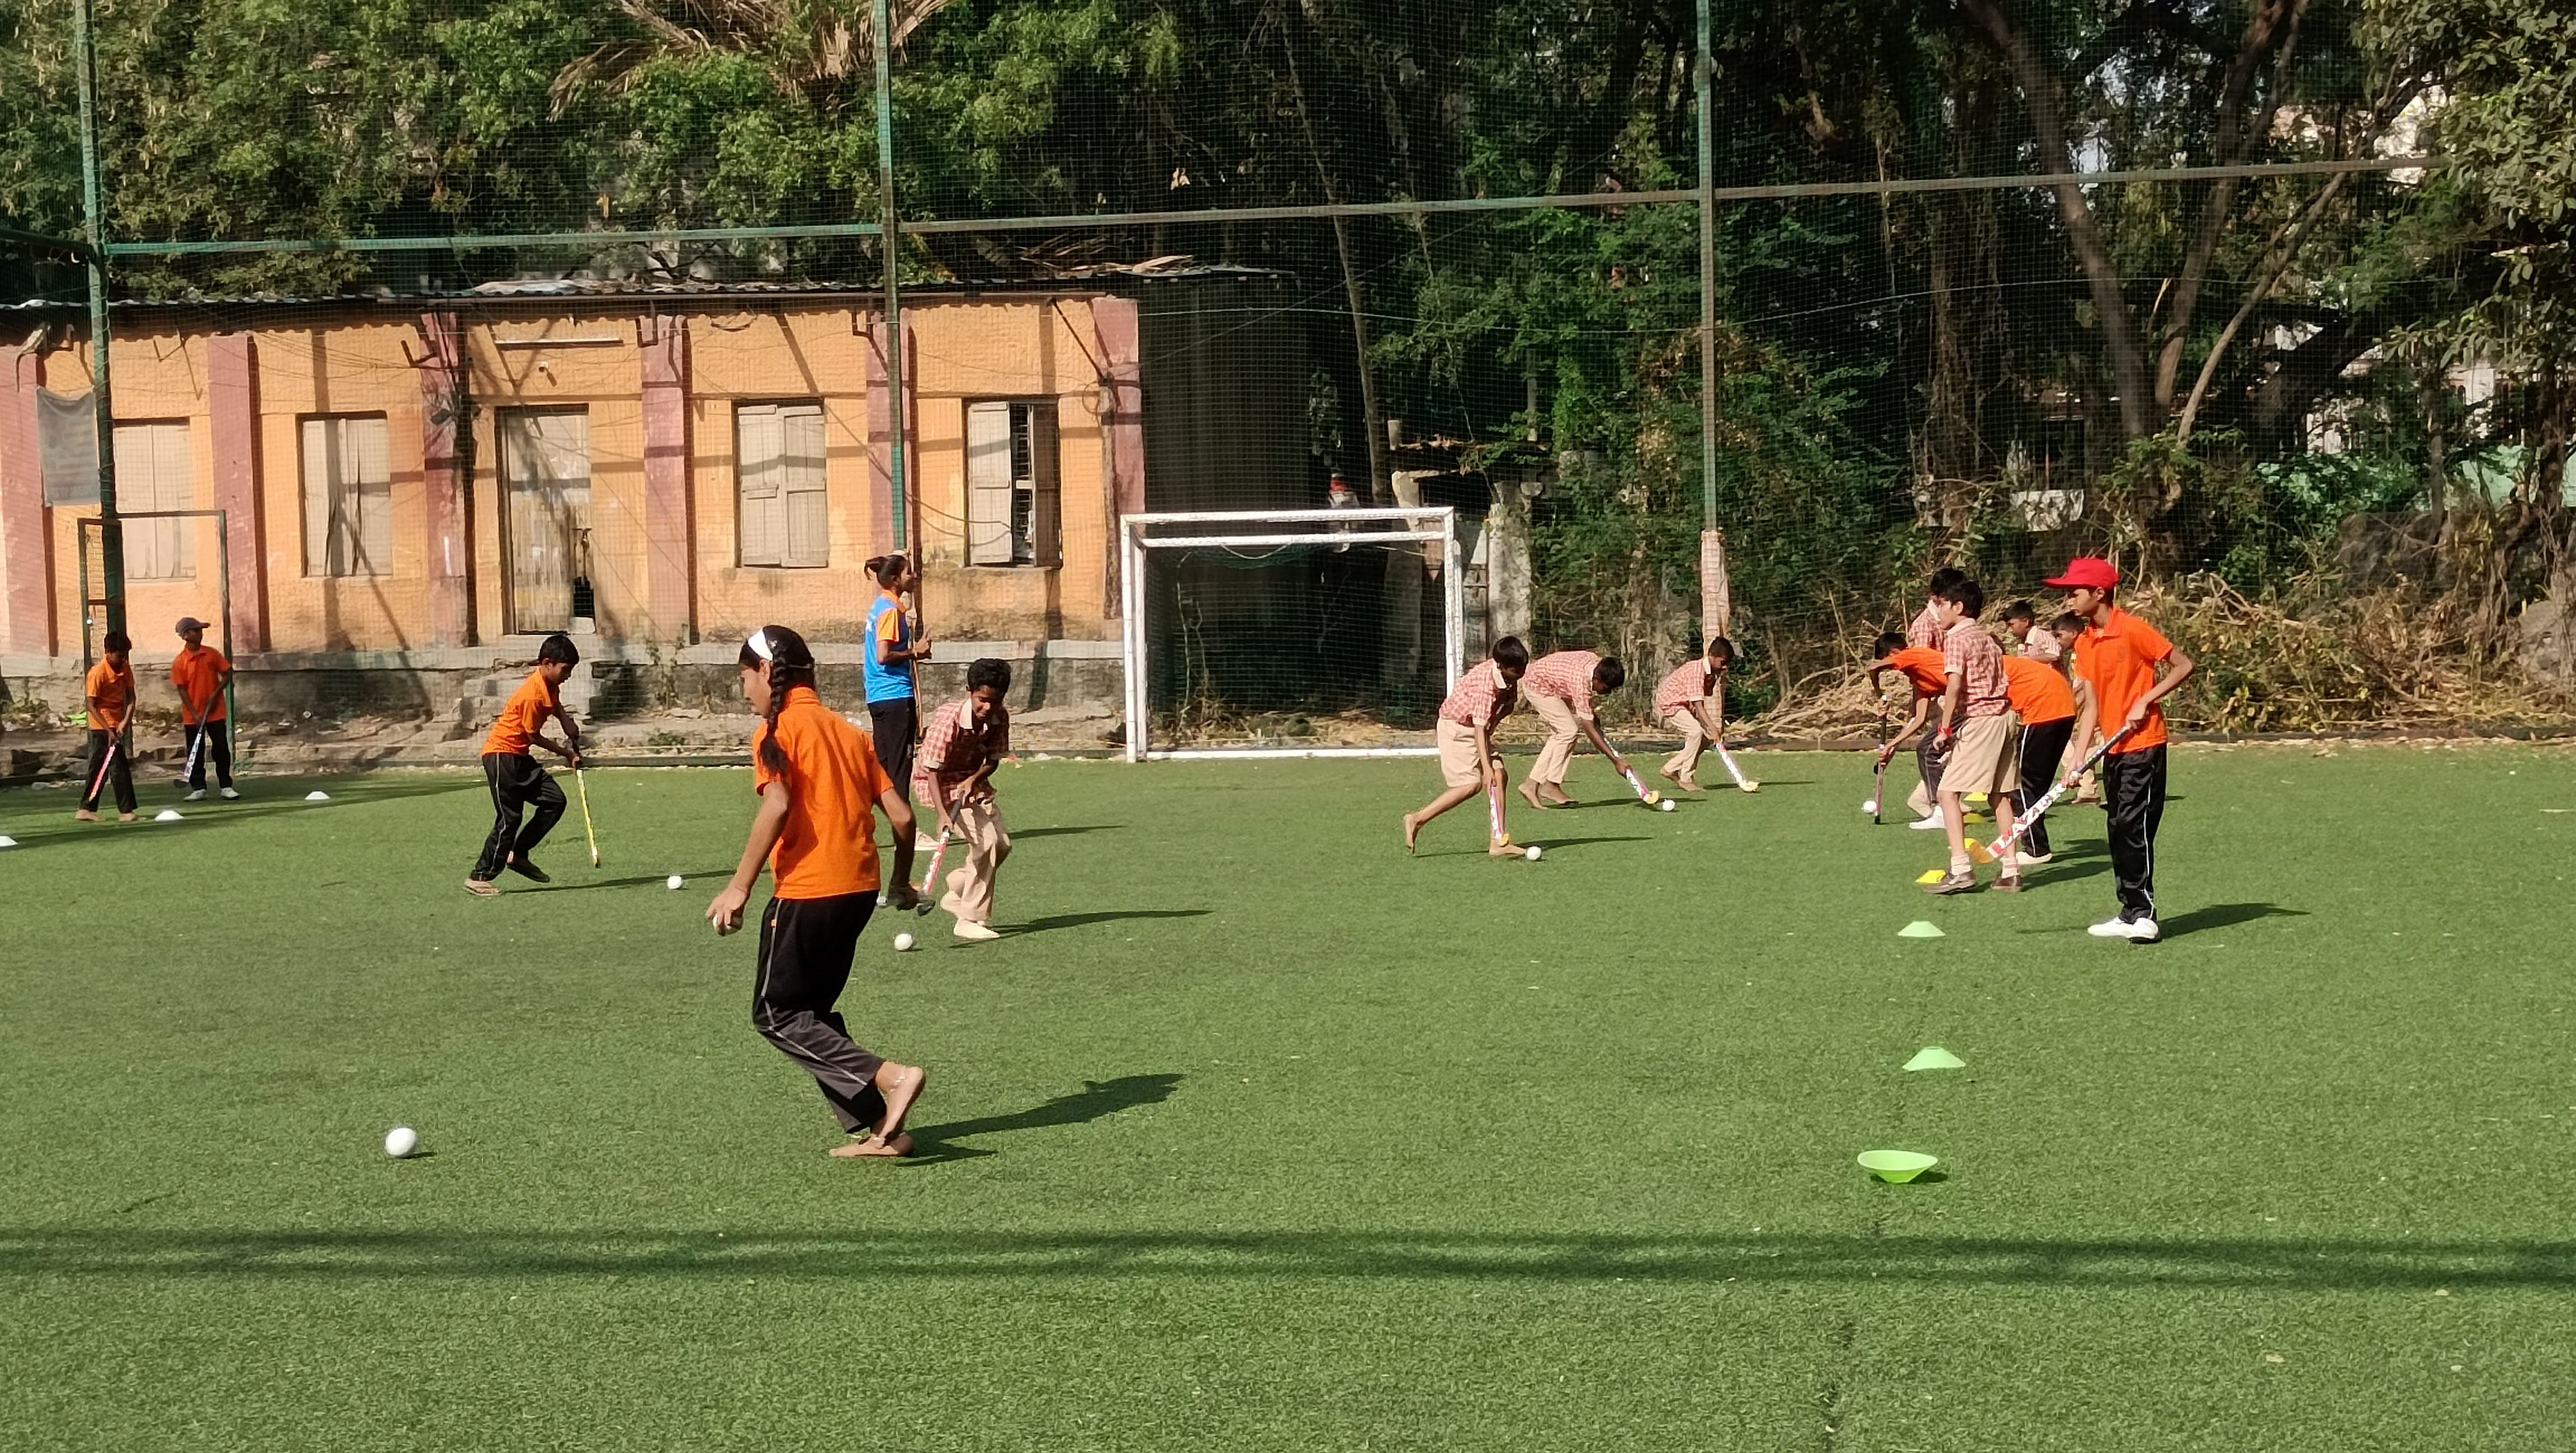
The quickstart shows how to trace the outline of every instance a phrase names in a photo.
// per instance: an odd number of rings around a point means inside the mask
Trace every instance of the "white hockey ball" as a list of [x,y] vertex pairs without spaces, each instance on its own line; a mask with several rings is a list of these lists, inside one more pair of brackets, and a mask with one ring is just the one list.
[[1527,860],[1533,862],[1541,861],[1543,855],[1542,850],[1539,846],[1534,844],[1527,847],[1524,855]]
[[411,1156],[418,1147],[418,1134],[409,1126],[396,1126],[387,1133],[384,1142],[385,1153],[390,1157],[399,1159]]
[[678,874],[671,874],[666,881],[666,885],[669,890],[676,891],[681,890],[685,885],[683,877]]
[[893,941],[893,948],[898,952],[904,952],[911,951],[915,946],[914,936],[907,932],[896,934]]

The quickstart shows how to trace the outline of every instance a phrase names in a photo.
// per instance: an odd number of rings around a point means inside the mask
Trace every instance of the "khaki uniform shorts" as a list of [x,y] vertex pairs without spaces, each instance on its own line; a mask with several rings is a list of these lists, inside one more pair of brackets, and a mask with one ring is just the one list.
[[1983,792],[1996,797],[2018,790],[2019,775],[2015,749],[2018,736],[2018,718],[2008,712],[1997,715],[1967,718],[1958,728],[1941,779],[1941,790],[1966,795]]
[[1478,759],[1474,727],[1443,718],[1436,722],[1435,738],[1445,785],[1452,788],[1483,786],[1482,764]]

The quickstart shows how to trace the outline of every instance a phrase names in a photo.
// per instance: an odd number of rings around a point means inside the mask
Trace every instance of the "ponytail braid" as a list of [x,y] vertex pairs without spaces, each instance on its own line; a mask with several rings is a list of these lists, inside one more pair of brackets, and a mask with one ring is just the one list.
[[814,658],[801,636],[786,627],[772,625],[753,632],[740,653],[739,665],[745,669],[761,669],[770,689],[771,698],[764,718],[767,726],[758,754],[762,763],[773,774],[783,778],[789,774],[791,763],[778,737],[778,723],[788,692],[797,686],[813,687],[816,675]]

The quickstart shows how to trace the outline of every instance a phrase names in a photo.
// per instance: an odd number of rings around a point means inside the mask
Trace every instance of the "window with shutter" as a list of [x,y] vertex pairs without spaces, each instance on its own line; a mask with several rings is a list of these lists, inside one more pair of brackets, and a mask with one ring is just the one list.
[[[182,420],[116,425],[114,441],[120,514],[139,515],[196,508],[188,424]],[[194,521],[182,519],[145,519],[129,521],[123,529],[125,575],[134,580],[173,580],[194,578]]]
[[302,424],[305,572],[309,577],[390,576],[394,571],[388,424],[383,415],[309,417]]

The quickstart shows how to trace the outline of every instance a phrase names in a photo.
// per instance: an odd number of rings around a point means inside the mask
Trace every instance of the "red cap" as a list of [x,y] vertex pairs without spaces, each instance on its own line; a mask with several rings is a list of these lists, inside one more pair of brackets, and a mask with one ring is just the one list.
[[2119,570],[2107,560],[2097,557],[2078,557],[2071,560],[2062,574],[2045,582],[2049,586],[2059,588],[2086,588],[2101,590],[2116,587],[2122,579]]

